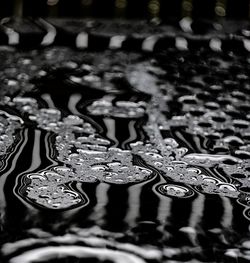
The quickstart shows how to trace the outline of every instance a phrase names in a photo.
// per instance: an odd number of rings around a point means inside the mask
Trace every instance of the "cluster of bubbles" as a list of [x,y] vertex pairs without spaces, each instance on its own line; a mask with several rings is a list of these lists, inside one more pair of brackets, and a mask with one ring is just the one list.
[[[37,205],[51,209],[66,209],[70,207],[82,205],[81,206],[88,204],[88,200],[86,196],[81,195],[75,191],[70,189],[70,187],[65,185],[66,183],[70,183],[71,175],[67,168],[63,167],[56,167],[50,171],[46,171],[39,173],[34,173],[28,174],[25,178],[25,184],[27,184],[25,191],[25,196],[28,200],[32,200]],[[67,172],[67,176],[63,176],[64,173]]]
[[33,60],[37,60],[28,56],[17,54],[13,48],[7,47],[3,50],[3,46],[0,52],[3,67],[0,72],[1,88],[0,95],[12,95],[18,94],[21,90],[22,93],[28,92],[34,89],[34,84],[31,83],[30,79],[40,73],[40,65],[35,65]]
[[[57,147],[59,154],[58,159],[67,165],[70,165],[79,181],[84,182],[91,182],[98,181],[116,184],[120,184],[135,183],[144,181],[151,177],[152,171],[144,167],[133,164],[133,156],[131,151],[112,147],[108,148],[107,146],[110,142],[107,140],[95,137],[95,135],[91,135],[87,137],[82,137],[75,138],[73,135],[70,139],[70,145],[67,143],[69,138],[58,135],[57,138]],[[71,151],[76,148],[75,152]]]
[[107,61],[104,57],[102,61],[102,62],[97,63],[95,66],[95,62],[90,65],[85,63],[82,64],[78,67],[77,74],[71,73],[68,77],[69,81],[74,83],[79,84],[90,87],[90,88],[94,89],[103,90],[110,93],[115,93],[120,90],[116,87],[115,83],[118,82],[118,83],[123,81],[124,80],[124,76],[123,67],[122,67],[118,65],[106,65]]
[[[236,91],[232,92],[233,102],[230,106],[230,99],[224,110],[223,102],[218,102],[224,99],[222,94],[218,97],[218,101],[210,100],[211,95],[207,94],[206,92],[202,94],[203,85],[199,79],[194,88],[184,86],[180,91],[172,85],[156,85],[156,83],[151,81],[152,89],[147,89],[145,91],[152,95],[151,101],[148,105],[146,111],[149,116],[149,120],[143,129],[148,133],[149,140],[147,143],[137,142],[130,145],[133,153],[138,155],[151,166],[162,172],[163,176],[174,181],[186,185],[194,186],[199,192],[210,194],[220,194],[218,195],[234,198],[243,198],[241,192],[235,182],[226,182],[214,177],[203,174],[200,169],[195,167],[213,168],[221,164],[230,167],[234,165],[240,166],[243,158],[248,164],[249,152],[247,146],[248,137],[244,136],[250,133],[248,120],[240,119],[240,114],[235,117],[232,107],[236,108],[242,100],[248,100],[242,96],[242,92]],[[217,153],[189,153],[187,148],[179,146],[175,139],[171,138],[163,138],[160,132],[169,131],[173,128],[180,128],[195,136],[200,135],[216,141],[215,149],[219,148]],[[167,71],[154,65],[157,62],[152,60],[151,65],[143,63],[133,67],[133,76],[142,76],[153,79],[156,77],[162,78],[167,76]],[[169,120],[161,112],[168,110],[167,106],[172,100],[176,100],[180,105],[179,114],[173,114]],[[159,192],[168,196],[168,183],[158,188]],[[130,78],[136,88],[142,91],[143,89],[134,77]],[[243,185],[247,185],[248,178],[240,179],[237,180]],[[219,151],[223,147],[229,150],[220,153]],[[183,95],[183,89],[187,89],[186,93],[191,92],[187,95]],[[174,192],[179,186],[175,187],[170,191]],[[222,87],[217,88],[222,93],[223,91]],[[229,85],[232,83],[226,82],[225,85]],[[176,196],[178,196],[178,190],[176,190]],[[211,89],[216,89],[216,87],[211,87]]]
[[[138,142],[130,144],[131,150],[123,150],[111,147],[108,140],[100,138],[91,124],[83,121],[80,117],[72,115],[62,118],[60,111],[55,109],[39,109],[36,100],[29,98],[17,97],[13,101],[16,107],[29,115],[29,119],[36,122],[39,128],[57,133],[56,148],[58,152],[58,160],[70,168],[67,172],[71,174],[73,179],[79,182],[94,182],[99,181],[108,183],[123,184],[141,182],[149,179],[152,173],[150,169],[134,164],[133,156],[140,156],[147,164],[161,172],[163,176],[176,182],[195,186],[197,190],[206,193],[211,193],[234,198],[239,197],[239,192],[234,184],[223,182],[216,178],[202,174],[201,170],[191,167],[195,165],[205,167],[215,167],[219,162],[230,161],[237,163],[241,162],[239,157],[225,154],[187,154],[188,149],[179,146],[175,139],[162,137],[161,130],[166,130],[174,126],[186,126],[189,132],[204,134],[206,136],[211,134],[216,135],[215,129],[225,144],[237,143],[242,146],[245,142],[235,136],[223,136],[222,132],[234,124],[234,128],[239,130],[248,129],[247,121],[233,118],[223,112],[219,112],[219,108],[215,102],[207,102],[205,106],[199,106],[199,110],[203,107],[204,113],[191,115],[193,111],[199,111],[195,107],[185,107],[191,103],[203,104],[194,96],[181,96],[177,101],[183,104],[182,111],[185,115],[175,116],[169,120],[161,113],[163,104],[169,100],[169,96],[160,96],[161,91],[158,87],[157,94],[152,97],[152,105],[148,105],[143,102],[134,102],[118,101],[114,103],[104,99],[95,101],[86,108],[92,115],[101,115],[120,118],[140,118],[147,114],[153,118],[143,127],[149,138],[147,142]],[[169,187],[167,183],[158,190],[164,195],[169,195]],[[149,74],[164,75],[163,71],[150,67]],[[182,197],[178,186],[170,188],[170,196],[175,191],[177,196]],[[205,121],[213,125],[200,125]],[[242,148],[240,153],[244,154]],[[192,196],[188,194],[183,196]]]
[[107,147],[110,145],[110,141],[99,137],[95,132],[96,132],[95,128],[89,123],[84,121],[79,117],[75,115],[70,115],[64,118],[61,117],[61,111],[54,109],[38,109],[38,105],[36,100],[32,98],[17,97],[13,101],[16,107],[29,114],[29,119],[36,122],[39,128],[56,133],[56,148],[58,152],[58,160],[71,167],[80,181],[90,182],[98,180],[112,183],[118,183],[139,182],[147,179],[152,172],[146,168],[133,165],[133,157],[131,151],[127,150],[122,150],[117,148]]
[[225,164],[220,164],[219,167],[225,174],[233,180],[234,180],[240,183],[240,186],[244,188],[245,190],[250,187],[250,179],[249,181],[250,173],[250,166],[248,162],[242,162],[239,164],[235,164],[231,165]]
[[126,78],[125,69],[127,67],[127,63],[131,63],[139,58],[141,56],[136,53],[128,53],[118,52],[117,56],[113,55],[112,51],[107,51],[104,53],[97,56],[93,52],[85,53],[80,56],[75,52],[67,48],[51,48],[38,56],[38,61],[35,62],[40,64],[42,69],[38,75],[42,78],[54,73],[55,72],[63,70],[63,77],[66,82],[75,85],[86,88],[87,87],[93,90],[98,90],[114,94],[120,93],[122,91],[132,89]]
[[[241,63],[248,71],[250,67],[235,58],[220,59],[203,63],[205,60],[199,58],[197,63],[188,63],[188,58],[183,55],[173,56],[169,59],[158,60],[129,65],[126,69],[103,62],[103,57],[86,63],[78,62],[69,50],[51,49],[44,52],[42,61],[31,61],[37,57],[19,59],[17,64],[22,74],[14,67],[5,69],[4,76],[5,80],[4,85],[15,91],[27,85],[27,89],[31,88],[30,78],[34,76],[46,76],[50,70],[64,69],[66,77],[71,83],[85,85],[89,87],[115,93],[126,76],[128,81],[127,85],[138,91],[149,94],[151,98],[147,103],[143,102],[112,101],[103,99],[92,102],[87,108],[89,114],[114,118],[140,119],[147,116],[147,122],[142,128],[145,135],[144,141],[137,141],[129,144],[127,150],[112,147],[110,141],[100,136],[94,126],[77,115],[65,115],[56,108],[40,108],[37,99],[20,95],[11,100],[5,97],[1,105],[13,108],[10,113],[19,111],[23,119],[0,110],[0,155],[4,155],[15,141],[16,132],[23,124],[24,119],[38,128],[54,134],[58,164],[45,170],[24,174],[21,178],[21,185],[18,192],[23,199],[36,206],[54,210],[69,209],[88,205],[89,199],[78,186],[83,183],[133,184],[147,181],[157,173],[161,182],[154,189],[164,198],[194,198],[196,192],[208,195],[213,194],[234,199],[245,208],[244,217],[250,219],[250,118],[248,113],[250,100],[248,95],[249,91],[249,78],[247,72],[242,70]],[[20,240],[5,244],[1,249],[1,254],[12,262],[33,262],[40,256],[40,261],[56,260],[58,256],[78,260],[90,260],[118,262],[177,262],[206,257],[207,247],[202,245],[192,246],[182,245],[182,237],[179,233],[189,233],[209,242],[212,235],[216,235],[214,246],[224,244],[220,252],[225,261],[249,260],[250,241],[246,238],[239,242],[234,233],[231,235],[218,228],[208,230],[202,229],[201,233],[194,227],[182,227],[182,229],[168,231],[166,226],[159,226],[154,222],[144,222],[144,226],[138,222],[136,231],[128,233],[110,233],[100,230],[70,229],[66,235],[56,236],[45,233],[40,237]],[[176,139],[173,131],[177,130],[191,136],[203,151],[199,152]],[[149,242],[150,246],[144,245],[146,233],[150,233]],[[50,69],[38,69],[44,65],[49,65]],[[160,248],[151,244],[159,241]],[[158,236],[153,241],[152,233]],[[176,238],[174,246],[170,241]],[[175,61],[166,64],[162,61]],[[169,229],[176,228],[172,224]]]
[[111,102],[104,99],[103,100],[99,100],[95,101],[87,108],[90,113],[94,115],[100,115],[116,117],[121,118],[138,118],[142,117],[145,113],[145,109],[146,103],[141,101],[141,102],[118,101],[113,106]]
[[81,133],[86,133],[90,134],[95,132],[95,130],[89,123],[85,122],[79,117],[75,115],[69,115],[66,117],[62,118],[60,110],[49,108],[43,108],[39,109],[38,104],[36,99],[28,97],[17,97],[12,100],[9,104],[10,106],[14,106],[22,112],[28,114],[28,118],[32,121],[36,122],[38,127],[44,130],[49,131],[56,133],[70,132]]
[[[170,138],[163,139],[160,141],[154,138],[154,144],[149,144],[149,143],[145,145],[141,142],[131,144],[132,152],[140,156],[146,163],[160,171],[161,171],[164,177],[169,180],[169,179],[175,182],[182,183],[186,185],[195,186],[197,190],[204,193],[213,194],[218,194],[224,196],[235,198],[239,197],[239,192],[233,183],[226,183],[218,179],[211,176],[206,175],[199,169],[191,165],[187,162],[185,162],[187,149],[182,147],[178,147],[178,143],[174,139]],[[181,197],[187,197],[192,196],[189,194],[186,196],[179,195],[179,185],[175,187],[171,188],[172,194],[176,189],[176,196]],[[168,183],[159,188],[161,194],[168,195],[164,190],[168,189]],[[166,144],[162,147],[162,141]],[[187,192],[192,192],[192,189]]]
[[[249,106],[250,100],[249,95],[249,78],[247,73],[249,68],[249,63],[240,57],[230,54],[214,58],[208,58],[208,61],[201,60],[197,63],[193,63],[191,69],[184,63],[189,61],[189,54],[173,56],[171,53],[169,55],[174,62],[170,65],[166,65],[161,59],[157,60],[157,66],[161,65],[161,71],[165,71],[165,75],[161,72],[156,74],[159,78],[164,79],[163,84],[158,86],[158,92],[167,105],[172,104],[171,111],[171,117],[166,121],[162,123],[162,130],[168,130],[182,127],[184,131],[194,136],[200,136],[211,142],[211,147],[207,149],[214,154],[225,154],[244,159],[250,159],[249,148],[250,123]],[[154,77],[156,73],[149,72]],[[175,81],[175,85],[172,85],[173,81]],[[175,107],[172,102],[175,102]]]
[[[108,116],[112,118],[141,118],[147,115],[149,119],[143,129],[148,136],[148,141],[131,143],[129,151],[111,147],[109,141],[100,137],[93,126],[76,115],[63,116],[59,110],[50,108],[39,108],[37,101],[33,98],[17,97],[6,104],[18,109],[41,129],[57,134],[55,146],[58,153],[57,159],[69,169],[67,172],[79,182],[102,182],[118,184],[138,183],[151,178],[153,169],[160,172],[165,179],[191,186],[204,193],[213,193],[235,198],[239,196],[238,186],[247,187],[248,183],[247,169],[241,169],[246,178],[236,178],[237,183],[225,183],[215,177],[204,175],[198,167],[211,168],[217,167],[219,163],[225,163],[224,172],[230,175],[234,166],[242,166],[242,158],[246,164],[250,156],[249,136],[250,132],[249,114],[242,115],[242,111],[246,112],[249,108],[249,97],[245,95],[249,89],[247,82],[248,78],[246,72],[238,73],[243,69],[237,69],[232,57],[208,62],[212,65],[211,70],[218,78],[213,85],[205,69],[207,65],[194,64],[191,69],[182,63],[189,59],[182,55],[176,56],[170,52],[166,55],[177,62],[167,66],[160,57],[147,62],[138,62],[125,67],[113,58],[109,60],[109,53],[103,61],[99,57],[85,59],[84,63],[72,53],[64,50],[49,49],[37,59],[38,65],[50,65],[52,70],[64,69],[66,77],[69,81],[110,92],[115,89],[132,88],[136,91],[144,92],[151,96],[151,100],[147,103],[143,102],[114,101],[103,99],[92,102],[87,108],[88,112],[93,115]],[[201,136],[213,142],[212,153],[188,153],[187,147],[180,147],[175,139],[162,137],[162,132],[176,128],[180,128],[195,136]],[[236,80],[224,78],[226,69],[236,72]],[[31,59],[23,59],[20,63],[25,67],[30,68],[32,64]],[[135,156],[139,156],[148,166],[135,162]],[[45,69],[38,72],[42,78],[48,73]],[[244,90],[239,90],[237,86],[239,80]],[[167,184],[161,192],[169,192]],[[173,79],[167,79],[171,76],[175,81],[176,85],[171,85]],[[176,108],[168,106],[176,101]],[[65,52],[70,60],[66,62]],[[199,72],[202,67],[201,74],[193,74]],[[12,74],[10,69],[6,74]],[[169,110],[170,116],[165,114]],[[215,72],[218,67],[220,72]],[[214,99],[213,93],[217,94]],[[186,79],[181,78],[185,75]]]
[[226,183],[222,181],[217,178],[206,175],[199,169],[195,167],[190,167],[187,163],[183,162],[174,162],[170,165],[165,167],[164,172],[165,172],[164,176],[178,182],[190,185],[194,187],[201,192],[209,194],[219,194],[227,197],[236,198],[239,196],[239,192],[234,184]]
[[55,133],[56,137],[55,147],[58,153],[57,159],[66,166],[62,167],[56,167],[54,171],[45,171],[38,174],[26,174],[25,193],[28,198],[32,200],[37,204],[46,208],[63,209],[77,205],[83,205],[86,203],[80,195],[72,190],[69,190],[66,184],[76,181],[81,183],[104,182],[112,184],[121,184],[136,183],[144,181],[150,178],[154,174],[150,169],[134,163],[132,151],[124,150],[118,148],[110,147],[110,141],[102,138],[96,133],[96,129],[89,123],[78,116],[74,115],[70,115],[62,118],[60,110],[49,108],[39,108],[37,100],[33,98],[25,97],[17,97],[8,103],[10,106],[15,107],[23,113],[41,129]]
[[[190,111],[181,116],[176,116],[167,124],[173,127],[184,126],[186,127],[186,131],[194,135],[199,135],[204,136],[212,140],[216,140],[216,142],[213,149],[216,153],[221,151],[227,153],[233,148],[235,156],[240,154],[250,157],[249,153],[246,148],[249,148],[249,144],[250,124],[249,120],[245,120],[236,118],[236,119],[229,115],[229,113],[218,110],[205,110],[200,107],[198,109],[194,109],[194,107],[189,108]],[[242,152],[235,152],[236,150],[240,150]]]
[[[250,165],[248,161],[244,160],[246,161],[243,161],[239,164],[231,164],[233,165],[223,164],[223,163],[219,165],[219,170],[220,168],[221,173],[223,173],[232,180],[234,185],[237,186],[237,187],[239,194],[237,201],[244,206],[248,208],[250,204],[250,168],[249,170]],[[246,214],[247,217],[249,217],[249,214]]]
[[8,95],[24,94],[35,89],[34,80],[45,78],[58,71],[63,71],[64,75],[64,80],[72,84],[79,84],[85,87],[117,93],[120,89],[116,87],[115,83],[120,81],[122,83],[124,80],[124,66],[127,62],[131,62],[141,56],[135,53],[127,54],[120,52],[118,56],[114,57],[111,50],[97,56],[90,52],[79,55],[78,53],[71,49],[66,47],[51,47],[42,51],[38,50],[34,50],[21,52],[22,51],[16,52],[14,48],[8,47],[1,47],[0,54],[2,62],[2,69],[0,73],[1,87],[0,95]]
[[0,110],[0,156],[3,155],[5,155],[10,146],[14,143],[15,139],[15,134],[18,129],[20,129],[23,123],[23,120],[20,118],[14,115],[12,115],[4,111]]

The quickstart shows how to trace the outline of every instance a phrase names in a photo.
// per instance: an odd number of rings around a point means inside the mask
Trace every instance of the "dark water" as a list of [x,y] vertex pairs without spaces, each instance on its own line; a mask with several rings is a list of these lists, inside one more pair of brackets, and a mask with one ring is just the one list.
[[1,51],[1,61],[0,148],[0,207],[1,211],[0,224],[1,262],[111,262],[132,263],[155,262],[250,262],[249,222],[250,218],[249,202],[250,144],[250,110],[249,56],[244,54],[222,53],[213,53],[205,51],[183,52],[172,50],[153,56],[133,53],[111,52],[96,53],[80,52],[62,48],[51,48],[43,51],[15,52],[9,49]]

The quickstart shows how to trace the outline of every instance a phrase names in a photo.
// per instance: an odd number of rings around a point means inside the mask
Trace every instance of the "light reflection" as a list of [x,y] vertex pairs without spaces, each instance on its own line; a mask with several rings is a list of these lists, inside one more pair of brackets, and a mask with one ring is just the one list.
[[52,6],[56,5],[57,3],[58,5],[59,0],[47,0],[47,5]]
[[182,15],[185,16],[190,16],[192,15],[193,5],[193,1],[191,0],[184,0],[182,3]]
[[83,6],[91,6],[93,3],[93,1],[91,0],[82,0],[81,2]]
[[125,0],[116,0],[115,5],[115,7],[119,9],[123,9],[126,8],[127,4],[127,1]]
[[215,7],[215,14],[220,17],[222,17],[226,16],[226,0],[217,0]]
[[184,1],[183,4],[183,8],[187,11],[192,11],[193,6],[192,8],[192,2],[190,1]]
[[150,16],[154,17],[158,17],[159,16],[160,8],[160,4],[159,0],[150,0],[148,4],[148,8]]

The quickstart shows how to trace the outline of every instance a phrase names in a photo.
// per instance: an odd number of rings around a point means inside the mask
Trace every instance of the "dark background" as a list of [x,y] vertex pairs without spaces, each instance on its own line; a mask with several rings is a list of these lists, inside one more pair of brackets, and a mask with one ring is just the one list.
[[130,19],[135,18],[142,19],[148,19],[156,17],[164,21],[170,18],[180,18],[187,15],[197,18],[213,19],[217,17],[224,17],[232,19],[245,19],[249,18],[249,9],[250,0],[165,0],[1,0],[0,9],[0,17],[15,16],[22,15],[35,17],[39,16],[44,17],[52,16],[61,17],[73,17],[77,18],[84,17],[111,18],[126,18]]

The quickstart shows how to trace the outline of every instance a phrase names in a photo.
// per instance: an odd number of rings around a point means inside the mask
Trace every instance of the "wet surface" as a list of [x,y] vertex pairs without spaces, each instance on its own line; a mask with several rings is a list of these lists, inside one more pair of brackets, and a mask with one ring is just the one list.
[[1,262],[124,262],[129,263],[158,262],[250,262],[250,240],[249,229],[250,211],[249,207],[250,193],[250,108],[249,83],[250,55],[227,52],[212,52],[205,49],[190,52],[173,49],[154,55],[120,51],[90,52],[58,47],[32,51],[16,51],[10,48],[1,49],[0,151],[0,228]]

